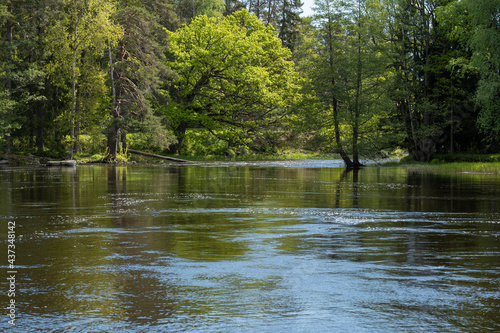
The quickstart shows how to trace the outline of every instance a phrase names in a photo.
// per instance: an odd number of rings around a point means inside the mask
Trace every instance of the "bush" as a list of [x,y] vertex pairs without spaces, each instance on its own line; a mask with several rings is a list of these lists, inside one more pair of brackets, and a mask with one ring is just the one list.
[[160,133],[144,133],[140,132],[127,134],[127,144],[129,148],[141,151],[148,151],[161,152],[165,150],[168,150],[169,146],[177,142],[177,140],[171,132],[165,130]]
[[106,137],[102,134],[97,134],[93,135],[79,135],[79,144],[80,152],[90,154],[96,154],[105,151],[106,147]]
[[229,155],[233,153],[230,149],[227,142],[219,139],[212,135],[208,130],[202,129],[193,129],[185,131],[186,132],[181,151],[181,155],[194,156],[217,155]]

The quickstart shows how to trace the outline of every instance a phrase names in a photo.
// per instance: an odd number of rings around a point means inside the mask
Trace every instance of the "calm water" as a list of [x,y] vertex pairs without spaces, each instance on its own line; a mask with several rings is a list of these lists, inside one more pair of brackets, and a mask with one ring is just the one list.
[[[364,168],[357,173],[347,172],[331,161],[292,162],[216,164],[180,166],[79,166],[74,169],[22,168],[0,168],[0,252],[3,257],[0,268],[3,312],[0,330],[10,327],[7,307],[12,298],[16,303],[16,332],[343,332],[500,332],[500,177],[484,175],[433,175],[408,172],[401,168]],[[7,251],[9,221],[16,224],[15,297],[9,297]]]

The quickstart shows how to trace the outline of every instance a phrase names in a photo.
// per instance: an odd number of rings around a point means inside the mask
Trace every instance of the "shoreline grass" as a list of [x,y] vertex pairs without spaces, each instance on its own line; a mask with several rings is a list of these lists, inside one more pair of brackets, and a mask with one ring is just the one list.
[[407,170],[410,171],[428,172],[437,173],[458,173],[481,174],[485,174],[500,175],[500,162],[450,162],[452,163],[432,164],[425,164],[421,163],[415,164],[400,164],[400,166],[406,166]]
[[259,154],[239,155],[231,156],[209,155],[201,156],[179,155],[172,155],[172,157],[183,159],[195,162],[205,162],[203,161],[212,162],[216,162],[245,161],[273,161],[292,160],[315,159],[339,159],[340,157],[336,155],[330,154],[324,154],[305,152],[281,152],[276,154]]

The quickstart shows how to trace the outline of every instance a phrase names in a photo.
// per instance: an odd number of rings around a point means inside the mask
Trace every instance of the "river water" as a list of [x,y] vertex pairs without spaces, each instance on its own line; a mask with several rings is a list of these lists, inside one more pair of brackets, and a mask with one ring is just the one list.
[[[16,332],[427,332],[500,332],[500,176],[470,174],[436,175],[412,172],[396,167],[368,167],[355,172],[346,172],[337,161],[298,161],[293,162],[218,163],[193,165],[79,166],[75,168],[0,168],[1,277],[1,299],[3,312],[0,329],[11,328]],[[9,222],[15,222],[15,261],[12,268],[7,261]],[[8,297],[8,272],[15,269],[15,296]],[[10,322],[8,304],[15,302],[15,327]]]

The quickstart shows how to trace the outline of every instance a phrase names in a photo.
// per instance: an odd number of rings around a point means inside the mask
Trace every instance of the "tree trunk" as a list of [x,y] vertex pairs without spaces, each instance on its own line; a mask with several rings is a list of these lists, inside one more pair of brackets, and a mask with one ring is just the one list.
[[266,26],[268,26],[270,24],[272,15],[272,5],[273,1],[276,1],[274,0],[268,0],[268,6],[267,21]]
[[122,153],[126,152],[128,147],[127,146],[127,141],[126,134],[127,134],[125,130],[122,129],[120,132],[121,135],[120,140],[121,144],[120,151]]
[[131,149],[129,149],[128,152],[139,155],[150,157],[157,158],[161,159],[174,161],[179,162],[184,162],[182,163],[189,162],[189,161],[181,159],[173,158],[155,154],[152,154],[144,152]]
[[353,167],[357,167],[361,166],[359,159],[358,141],[359,139],[359,123],[361,103],[360,104],[362,85],[362,63],[361,42],[362,44],[361,35],[361,11],[360,2],[358,2],[358,30],[357,61],[357,69],[356,85],[354,117],[353,130]]
[[333,106],[334,127],[336,146],[337,144],[337,151],[346,165],[347,168],[353,168],[354,164],[349,157],[345,151],[344,151],[340,136],[339,122],[338,115],[338,103],[336,99],[334,98],[332,102]]
[[174,128],[174,133],[177,139],[177,143],[172,145],[171,148],[175,153],[179,153],[182,145],[183,139],[184,141],[186,131],[188,127],[187,122],[186,124],[183,120],[175,130]]
[[10,155],[11,153],[11,139],[10,134],[7,134],[5,138],[5,153],[6,155]]
[[74,151],[75,129],[75,123],[76,101],[76,86],[77,82],[76,73],[76,63],[78,44],[78,15],[77,0],[74,0],[74,12],[75,18],[74,25],[73,36],[72,73],[72,95],[70,114],[70,139],[69,156],[70,160],[73,156]]
[[74,130],[75,134],[73,148],[73,153],[76,153],[75,154],[79,152],[79,146],[80,126],[81,107],[80,100],[80,93],[78,90],[77,95],[77,101],[75,113],[74,127],[76,128]]
[[116,159],[118,151],[119,131],[118,127],[114,125],[113,124],[109,131],[107,137],[108,155],[108,159],[112,160]]
[[42,103],[39,107],[37,111],[37,116],[38,120],[37,129],[36,140],[37,152],[39,155],[43,154],[44,146],[44,128],[43,123],[45,111],[45,103]]
[[113,65],[113,61],[110,41],[108,41],[108,52],[109,60],[110,76],[112,100],[111,109],[109,114],[111,119],[111,124],[108,132],[107,137],[108,159],[116,159],[117,153],[118,144],[119,136],[119,129],[117,124],[117,120],[119,117],[119,113],[118,109],[116,92],[115,81],[115,77]]
[[331,77],[331,92],[332,98],[330,103],[332,108],[334,121],[334,126],[335,142],[337,147],[337,151],[340,155],[344,162],[348,168],[352,168],[353,164],[349,157],[344,150],[341,140],[340,133],[339,119],[338,112],[338,101],[335,95],[336,95],[335,88],[336,84],[334,72],[335,65],[333,60],[334,52],[333,43],[334,33],[332,27],[333,22],[329,16],[328,29],[328,43],[329,61],[329,65]]

